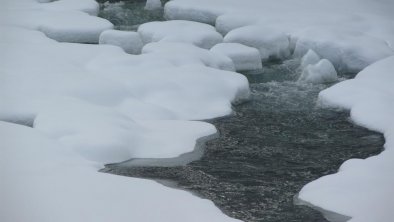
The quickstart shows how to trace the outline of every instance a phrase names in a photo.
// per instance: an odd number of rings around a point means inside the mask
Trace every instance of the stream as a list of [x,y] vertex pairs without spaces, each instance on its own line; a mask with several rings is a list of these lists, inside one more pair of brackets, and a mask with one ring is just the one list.
[[[365,158],[382,152],[384,141],[383,135],[376,133],[355,125],[351,122],[348,111],[323,108],[317,105],[317,97],[319,92],[333,84],[310,84],[297,82],[299,61],[294,59],[281,62],[264,63],[263,69],[243,73],[249,80],[252,94],[249,101],[234,106],[234,115],[206,121],[215,125],[219,132],[219,136],[205,143],[203,157],[184,166],[131,166],[126,163],[108,165],[101,171],[115,174],[134,177],[154,179],[168,186],[189,191],[200,197],[212,200],[226,215],[245,221],[255,221],[272,222],[276,221],[299,222],[318,222],[327,221],[320,212],[305,206],[299,206],[294,203],[294,198],[304,185],[322,176],[334,173],[344,161],[353,158]],[[118,29],[133,30],[141,23],[156,20],[162,20],[162,15],[143,11],[143,1],[102,5],[100,15],[114,23]],[[354,74],[340,74],[341,80],[354,77]]]

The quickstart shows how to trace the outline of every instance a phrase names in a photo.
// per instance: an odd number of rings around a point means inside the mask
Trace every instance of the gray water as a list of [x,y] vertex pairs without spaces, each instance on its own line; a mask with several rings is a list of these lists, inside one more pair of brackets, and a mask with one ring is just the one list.
[[[297,70],[299,63],[296,59],[283,62],[264,64],[264,69],[244,73],[249,79],[252,92],[250,101],[234,106],[234,115],[207,121],[217,126],[219,137],[206,142],[202,158],[183,166],[165,167],[132,167],[125,164],[115,164],[107,165],[103,172],[135,177],[146,178],[162,181],[167,185],[192,192],[198,196],[212,200],[223,212],[232,217],[247,221],[255,221],[318,222],[327,221],[319,212],[308,207],[295,205],[293,199],[304,185],[322,176],[336,172],[342,162],[351,158],[364,158],[377,154],[382,151],[384,140],[382,135],[354,125],[349,119],[349,113],[343,110],[323,109],[315,104],[319,92],[331,84],[308,84],[295,82],[299,74]],[[343,79],[352,77],[352,74],[341,74]]]

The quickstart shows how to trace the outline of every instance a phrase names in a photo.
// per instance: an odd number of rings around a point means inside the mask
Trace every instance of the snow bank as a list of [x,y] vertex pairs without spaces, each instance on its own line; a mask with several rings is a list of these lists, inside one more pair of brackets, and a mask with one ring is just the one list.
[[351,118],[358,124],[368,128],[374,130],[384,133],[386,139],[385,150],[377,156],[371,157],[364,160],[356,159],[352,159],[345,162],[341,167],[338,173],[323,177],[306,185],[301,191],[299,195],[300,199],[310,204],[351,217],[351,222],[364,222],[375,221],[390,222],[394,217],[394,194],[391,189],[394,185],[394,179],[392,175],[394,168],[393,160],[394,158],[394,139],[394,120],[393,116],[394,108],[394,89],[392,85],[394,81],[394,57],[390,57],[374,64],[368,67],[357,75],[355,79],[345,81],[338,84],[321,92],[319,96],[320,101],[325,105],[345,108],[351,110]]
[[246,26],[244,27],[238,28],[231,31],[224,37],[224,42],[229,43],[238,43],[258,49],[263,60],[267,60],[271,58],[280,59],[284,59],[290,55],[290,44],[288,36],[284,33],[273,29],[268,29],[264,27],[258,26]]
[[240,44],[236,43],[221,43],[216,45],[210,50],[210,51],[227,56],[233,61],[236,71],[262,69],[262,60],[259,52],[257,49]]
[[[302,56],[311,48],[322,57],[331,61],[340,72],[357,72],[374,62],[389,56],[393,55],[394,35],[392,12],[394,8],[394,2],[387,0],[349,0],[345,2],[338,0],[324,1],[304,0],[300,1],[286,0],[269,0],[265,1],[257,0],[247,0],[243,1],[231,0],[173,0],[165,5],[165,16],[170,19],[184,19],[214,24],[220,33],[226,34],[234,30],[248,26],[259,27],[263,30],[277,30],[273,32],[260,32],[261,39],[270,39],[278,33],[284,33],[290,37],[289,50],[293,51],[297,45],[296,56]],[[283,45],[287,44],[283,37]],[[274,44],[280,44],[281,40]]]
[[[321,60],[315,64],[311,64],[306,66],[303,70],[301,75],[298,80],[298,81],[302,81],[314,83],[325,83],[334,82],[338,79],[336,70],[335,69],[331,62],[326,59]],[[305,58],[304,63],[306,60]]]
[[0,146],[0,173],[2,180],[1,184],[0,218],[2,222],[23,222],[28,221],[51,222],[55,221],[60,222],[83,222],[90,221],[101,222],[130,220],[143,222],[160,221],[237,221],[222,214],[210,201],[197,198],[190,193],[165,187],[153,181],[112,175],[97,172],[101,165],[80,158],[52,139],[34,129],[0,121],[0,131],[1,135]]
[[201,23],[189,21],[181,21],[175,20],[173,21],[155,22],[151,22],[140,25],[138,29],[144,43],[148,43],[161,41],[168,42],[179,42],[190,43],[202,48],[209,49],[213,46],[223,41],[223,37],[217,32],[216,32],[215,28],[209,25]]
[[[71,0],[58,1],[58,6],[49,6],[53,3],[39,3],[33,0],[8,1],[0,10],[0,99],[0,166],[0,176],[2,180],[0,192],[0,222],[88,221],[236,221],[224,215],[209,201],[200,199],[182,191],[170,189],[151,181],[102,174],[97,172],[106,163],[134,158],[171,158],[194,150],[197,139],[216,133],[216,129],[210,124],[189,120],[212,118],[232,113],[231,103],[249,96],[248,82],[244,76],[220,69],[234,70],[232,61],[224,56],[214,56],[212,52],[184,43],[171,43],[186,45],[178,47],[183,60],[168,55],[164,42],[146,46],[146,52],[141,55],[126,54],[121,48],[109,45],[62,43],[56,41],[85,42],[98,42],[100,33],[113,26],[107,21],[88,15],[82,2],[78,5]],[[109,31],[102,35],[102,40],[116,39],[115,44],[123,46],[123,33]],[[2,121],[12,122],[28,126],[16,125]]]
[[140,35],[136,32],[127,31],[111,30],[107,30],[103,32],[102,32],[99,38],[99,44],[106,44],[118,46],[122,48],[126,53],[133,54],[140,54],[142,49],[143,45]]

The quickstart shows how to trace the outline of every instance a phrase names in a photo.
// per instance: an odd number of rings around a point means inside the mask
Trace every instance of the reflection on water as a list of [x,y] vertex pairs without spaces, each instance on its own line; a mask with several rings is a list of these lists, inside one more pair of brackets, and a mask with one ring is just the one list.
[[300,84],[296,82],[298,61],[289,60],[283,63],[265,64],[263,70],[244,73],[250,79],[252,94],[250,101],[234,107],[235,115],[210,121],[220,131],[220,137],[207,142],[204,155],[201,159],[183,166],[171,167],[128,167],[124,165],[109,165],[103,171],[122,175],[170,181],[172,186],[190,191],[197,195],[211,200],[228,215],[246,221],[280,221],[293,222],[326,221],[319,212],[307,207],[293,205],[293,198],[305,184],[324,175],[334,173],[345,160],[352,158],[365,158],[380,152],[384,143],[382,135],[354,125],[348,119],[348,112],[337,110],[323,109],[315,105],[318,93],[329,85]]

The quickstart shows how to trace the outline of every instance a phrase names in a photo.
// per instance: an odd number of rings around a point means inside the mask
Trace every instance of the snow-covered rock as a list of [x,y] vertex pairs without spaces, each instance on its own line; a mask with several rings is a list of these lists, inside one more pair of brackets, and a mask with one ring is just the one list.
[[393,56],[370,65],[357,75],[355,79],[347,80],[337,84],[321,92],[319,96],[320,102],[324,105],[349,109],[351,112],[351,117],[353,121],[362,126],[384,133],[386,141],[385,146],[385,151],[378,155],[364,160],[358,159],[352,159],[345,162],[337,173],[323,177],[306,185],[300,192],[299,197],[301,200],[329,211],[336,212],[351,218],[351,222],[366,222],[373,221],[390,222],[394,217],[394,194],[391,189],[394,185],[394,178],[392,174],[394,167],[393,161],[394,157],[394,119],[392,114],[394,113],[394,86],[393,88],[394,77],[393,73],[394,67],[394,58]]
[[103,32],[102,32],[99,39],[99,44],[106,44],[118,46],[122,48],[126,53],[133,54],[140,54],[143,46],[143,43],[141,39],[139,34],[136,32],[127,31],[111,30],[107,30]]
[[209,49],[213,46],[223,41],[223,37],[216,31],[214,27],[206,24],[196,22],[188,21],[181,21],[176,20],[172,21],[156,22],[151,22],[143,24],[139,26],[138,31],[140,34],[144,43],[156,42],[160,41],[167,42],[177,42],[190,43],[202,48]]
[[301,62],[300,68],[301,67],[303,69],[307,67],[309,65],[313,65],[317,63],[321,60],[320,56],[316,54],[317,53],[312,50],[308,50],[306,54],[302,57]]
[[162,7],[162,5],[161,0],[147,0],[145,7],[145,10],[154,10],[161,9]]
[[326,59],[322,59],[317,63],[313,65],[309,65],[305,67],[298,81],[308,82],[313,83],[323,83],[334,82],[338,79],[336,70],[335,69],[331,62]]
[[231,31],[224,37],[224,42],[229,43],[238,43],[252,47],[258,49],[263,60],[267,60],[273,58],[284,59],[290,55],[290,44],[288,36],[284,33],[273,29],[268,29],[264,27],[258,26],[246,26],[244,27],[238,28]]
[[262,69],[262,60],[259,52],[257,49],[250,47],[237,43],[222,43],[215,45],[210,51],[220,54],[222,54],[229,57],[233,62],[237,71]]

